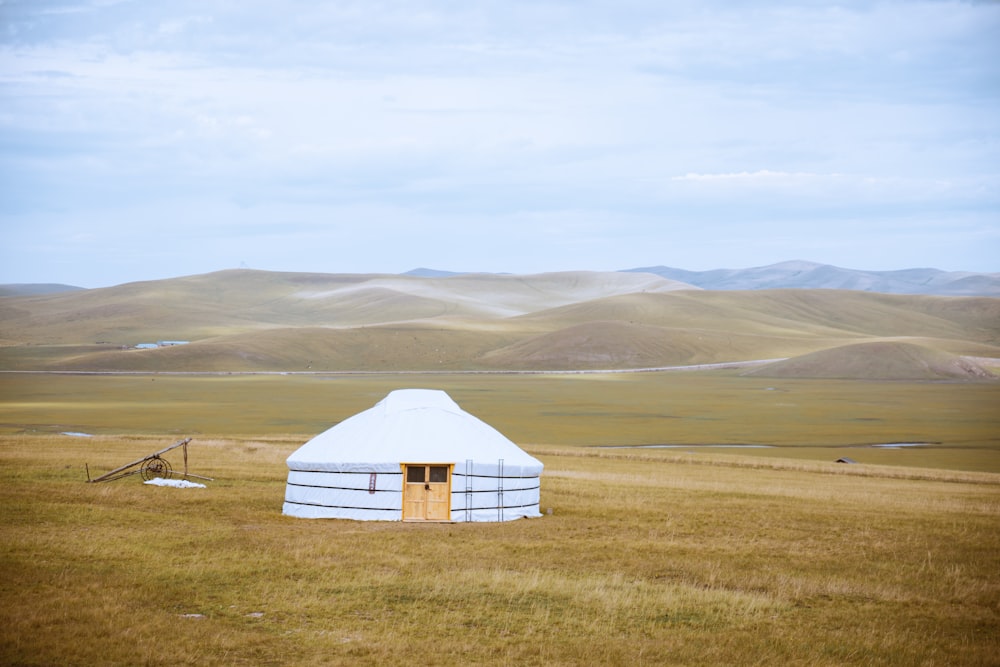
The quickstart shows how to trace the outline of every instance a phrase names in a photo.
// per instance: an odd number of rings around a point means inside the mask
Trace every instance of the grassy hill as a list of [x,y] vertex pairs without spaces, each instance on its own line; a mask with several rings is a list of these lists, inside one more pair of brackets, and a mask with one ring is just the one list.
[[[613,272],[567,272],[532,275],[467,274],[439,277],[293,273],[236,270],[105,288],[43,295],[0,297],[0,369],[107,371],[542,370],[639,368],[792,357],[864,342],[911,342],[944,354],[1000,358],[1000,299],[985,297],[942,297],[825,290],[706,291],[652,274]],[[136,351],[135,344],[184,339],[189,345]]]
[[780,378],[820,378],[906,380],[974,380],[995,378],[992,373],[976,362],[948,352],[912,343],[886,341],[853,344],[820,351],[776,362],[745,372],[746,375]]

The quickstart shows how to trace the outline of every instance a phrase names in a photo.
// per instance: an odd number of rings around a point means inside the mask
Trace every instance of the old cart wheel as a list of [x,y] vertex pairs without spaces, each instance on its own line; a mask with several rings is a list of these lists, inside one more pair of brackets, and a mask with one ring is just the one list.
[[159,477],[165,479],[170,477],[172,470],[168,461],[157,456],[147,460],[142,465],[140,471],[143,480],[147,481]]

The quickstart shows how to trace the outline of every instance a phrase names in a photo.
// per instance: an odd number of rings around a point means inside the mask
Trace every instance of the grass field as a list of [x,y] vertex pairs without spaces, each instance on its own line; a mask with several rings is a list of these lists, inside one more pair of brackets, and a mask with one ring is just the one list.
[[[589,446],[652,445],[767,445],[769,449],[729,449],[730,453],[833,461],[844,455],[864,463],[1000,472],[1000,383],[893,382],[783,379],[741,377],[738,371],[728,371],[544,375],[151,375],[119,376],[0,373],[0,433],[58,433],[66,431],[113,435],[138,433],[200,437],[257,437],[290,433],[303,440],[376,403],[391,390],[408,386],[446,389],[461,406],[491,424],[519,444]],[[889,443],[928,443],[918,448],[894,449],[869,447]]]
[[246,664],[385,664],[419,656],[425,664],[888,664],[994,664],[1000,648],[1000,476],[969,473],[898,480],[891,469],[848,475],[834,464],[734,466],[730,458],[698,460],[579,449],[527,448],[546,463],[541,505],[553,514],[503,525],[421,525],[297,520],[280,515],[284,480],[283,459],[298,443],[283,438],[202,440],[191,443],[191,469],[217,477],[205,490],[145,487],[135,478],[97,485],[83,484],[76,464],[84,446],[92,466],[108,468],[163,445],[163,438],[68,437],[10,435],[0,437],[3,557],[1,658],[4,664]]
[[[815,381],[750,378],[727,372],[549,376],[132,376],[0,375],[0,621],[0,664],[374,665],[417,659],[426,664],[640,665],[645,664],[992,665],[1000,654],[1000,431],[997,384]],[[498,525],[367,523],[292,519],[281,514],[287,455],[307,438],[403,386],[446,388],[461,406],[497,427],[545,463],[540,518]],[[136,477],[104,484],[86,484],[85,462],[95,475],[190,436],[190,470],[216,479],[203,490],[147,487]],[[697,444],[770,444],[770,449],[698,449]],[[610,449],[605,445],[683,444],[675,449]],[[891,441],[934,444],[896,450],[866,446]],[[861,465],[832,463],[847,454]]]

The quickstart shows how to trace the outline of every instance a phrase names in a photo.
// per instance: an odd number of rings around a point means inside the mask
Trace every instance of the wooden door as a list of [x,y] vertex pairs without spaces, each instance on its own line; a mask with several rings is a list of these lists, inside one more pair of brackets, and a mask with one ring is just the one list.
[[402,520],[407,521],[450,521],[451,475],[451,464],[403,464],[404,480]]

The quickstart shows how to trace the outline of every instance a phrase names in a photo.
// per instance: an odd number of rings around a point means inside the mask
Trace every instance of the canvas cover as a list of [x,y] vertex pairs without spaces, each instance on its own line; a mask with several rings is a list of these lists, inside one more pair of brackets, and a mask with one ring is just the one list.
[[489,425],[461,409],[444,391],[423,389],[395,390],[374,406],[347,419],[308,441],[286,459],[289,470],[283,514],[304,518],[341,518],[365,520],[400,520],[402,516],[403,474],[401,464],[453,464],[451,484],[451,521],[502,521],[539,516],[540,477],[543,465]]

